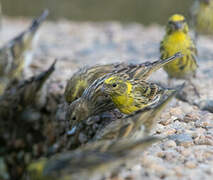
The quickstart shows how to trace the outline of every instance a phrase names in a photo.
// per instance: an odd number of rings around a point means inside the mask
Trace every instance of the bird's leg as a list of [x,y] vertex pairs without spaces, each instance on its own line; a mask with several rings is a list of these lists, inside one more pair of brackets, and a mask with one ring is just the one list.
[[194,40],[195,44],[197,44],[198,38],[199,35],[197,31],[195,31],[194,34]]
[[172,87],[172,80],[169,76],[168,78],[168,86],[171,87]]
[[190,78],[188,81],[191,86],[192,86],[194,91],[196,95],[196,96],[200,98],[200,94],[193,82],[192,82]]

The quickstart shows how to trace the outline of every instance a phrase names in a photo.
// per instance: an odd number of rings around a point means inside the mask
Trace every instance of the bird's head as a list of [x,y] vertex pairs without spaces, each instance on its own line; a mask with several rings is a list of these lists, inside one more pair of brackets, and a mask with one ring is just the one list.
[[121,77],[115,75],[113,76],[112,76],[106,79],[103,84],[102,91],[103,92],[111,96],[122,95],[125,93],[128,88],[128,84],[126,80],[125,80]]
[[69,106],[68,110],[66,114],[66,121],[67,119],[70,123],[72,125],[82,121],[88,118],[88,108],[85,101],[80,98],[72,102]]
[[76,74],[78,73],[74,74],[70,80],[68,81],[65,89],[65,93],[64,93],[66,101],[69,103],[71,103],[77,99],[80,98],[84,90],[87,86],[87,84],[85,80],[80,79],[78,74]]
[[185,17],[179,14],[174,14],[176,15],[171,16],[169,19],[167,26],[167,34],[170,34],[174,32],[180,31],[186,33],[188,33],[189,30],[188,25],[185,19]]

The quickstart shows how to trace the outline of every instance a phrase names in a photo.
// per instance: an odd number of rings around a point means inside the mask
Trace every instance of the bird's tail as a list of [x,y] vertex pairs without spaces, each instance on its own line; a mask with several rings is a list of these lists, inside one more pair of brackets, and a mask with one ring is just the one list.
[[110,150],[108,151],[111,152],[116,153],[120,155],[121,156],[127,153],[135,151],[140,150],[140,151],[145,149],[150,146],[154,143],[160,140],[160,138],[154,137],[149,136],[151,137],[141,138],[139,139],[134,141],[126,140],[127,139],[121,140],[116,142],[115,146],[111,146]]
[[42,15],[32,21],[31,25],[29,29],[31,31],[36,31],[40,25],[47,17],[49,13],[49,10],[48,9],[44,10],[45,11],[41,14]]
[[179,52],[170,57],[165,59],[161,59],[156,61],[152,63],[151,62],[151,67],[152,71],[151,69],[152,72],[158,70],[159,69],[168,63],[178,58],[181,58],[183,55]]
[[182,57],[182,54],[179,52],[170,57],[166,59],[160,59],[156,61],[152,62],[147,62],[136,65],[135,65],[136,67],[131,71],[133,71],[132,76],[134,76],[134,78],[139,79],[146,79],[154,72],[161,68],[166,64],[178,58]]

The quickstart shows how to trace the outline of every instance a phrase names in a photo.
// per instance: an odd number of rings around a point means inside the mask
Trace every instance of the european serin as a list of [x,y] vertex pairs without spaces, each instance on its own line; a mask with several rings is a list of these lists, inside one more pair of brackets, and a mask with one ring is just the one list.
[[198,67],[197,62],[197,49],[194,43],[189,35],[189,29],[186,21],[184,17],[185,16],[183,16],[179,14],[174,14],[176,15],[171,16],[168,22],[166,29],[166,34],[161,42],[160,47],[161,58],[165,58],[176,52],[181,52],[183,55],[183,57],[179,58],[174,61],[169,63],[164,66],[164,70],[168,73],[169,85],[170,83],[171,78],[182,79],[186,79],[191,85],[192,86],[195,93],[198,97],[200,96],[195,85],[192,83],[191,78],[196,76],[196,71]]
[[132,79],[128,77],[125,76],[125,74],[117,74],[105,79],[102,87],[102,91],[104,94],[108,94],[111,98],[117,109],[118,108],[122,113],[127,114],[131,114],[134,112],[152,105],[158,102],[160,98],[166,89],[161,88],[161,87],[156,84],[152,83],[149,83],[143,80]]
[[200,34],[213,34],[213,0],[194,0],[194,3],[191,9],[192,23],[193,27],[195,28],[196,33]]
[[149,107],[138,111],[133,114],[129,115],[126,117],[117,119],[112,121],[106,125],[102,128],[98,129],[94,134],[93,140],[109,140],[121,138],[125,137],[126,138],[140,138],[148,136],[150,132],[156,124],[159,117],[162,112],[166,107],[166,106],[180,89],[182,89],[182,87],[176,90],[169,90],[164,93],[160,101],[153,107]]
[[14,79],[19,79],[22,73],[24,67],[29,64],[30,59],[31,60],[30,56],[25,57],[27,56],[25,55],[30,52],[32,48],[32,43],[34,39],[36,33],[41,24],[46,18],[48,14],[48,12],[46,9],[40,17],[34,20],[29,28],[7,43],[2,47],[0,49],[0,77],[5,77],[10,81]]
[[80,69],[79,71],[74,74],[68,82],[66,86],[64,95],[67,102],[70,103],[79,98],[83,94],[84,90],[88,87],[97,79],[104,75],[117,72],[118,73],[125,73],[132,77],[132,78],[145,79],[153,72],[157,70],[169,62],[173,61],[176,58],[180,57],[182,55],[179,53],[175,54],[172,54],[170,58],[169,56],[167,59],[162,60],[158,60],[154,62],[147,62],[139,64],[133,64],[121,63],[115,64],[99,65],[87,68]]
[[171,16],[166,27],[166,34],[161,42],[160,47],[161,58],[163,59],[168,57],[177,52],[181,52],[183,55],[183,57],[177,59],[169,63],[164,66],[164,70],[168,73],[169,78],[186,79],[190,78],[191,76],[195,76],[196,70],[198,66],[196,61],[197,51],[195,45],[190,37],[188,33],[189,29],[186,21],[183,15],[176,14],[172,16]]

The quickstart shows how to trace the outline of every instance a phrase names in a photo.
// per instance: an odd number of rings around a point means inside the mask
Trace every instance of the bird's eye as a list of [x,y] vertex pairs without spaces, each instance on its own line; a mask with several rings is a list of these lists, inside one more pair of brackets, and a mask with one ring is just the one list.
[[114,83],[113,82],[112,87],[116,87],[117,85],[118,84]]
[[72,120],[75,121],[76,120],[76,116],[72,117]]

